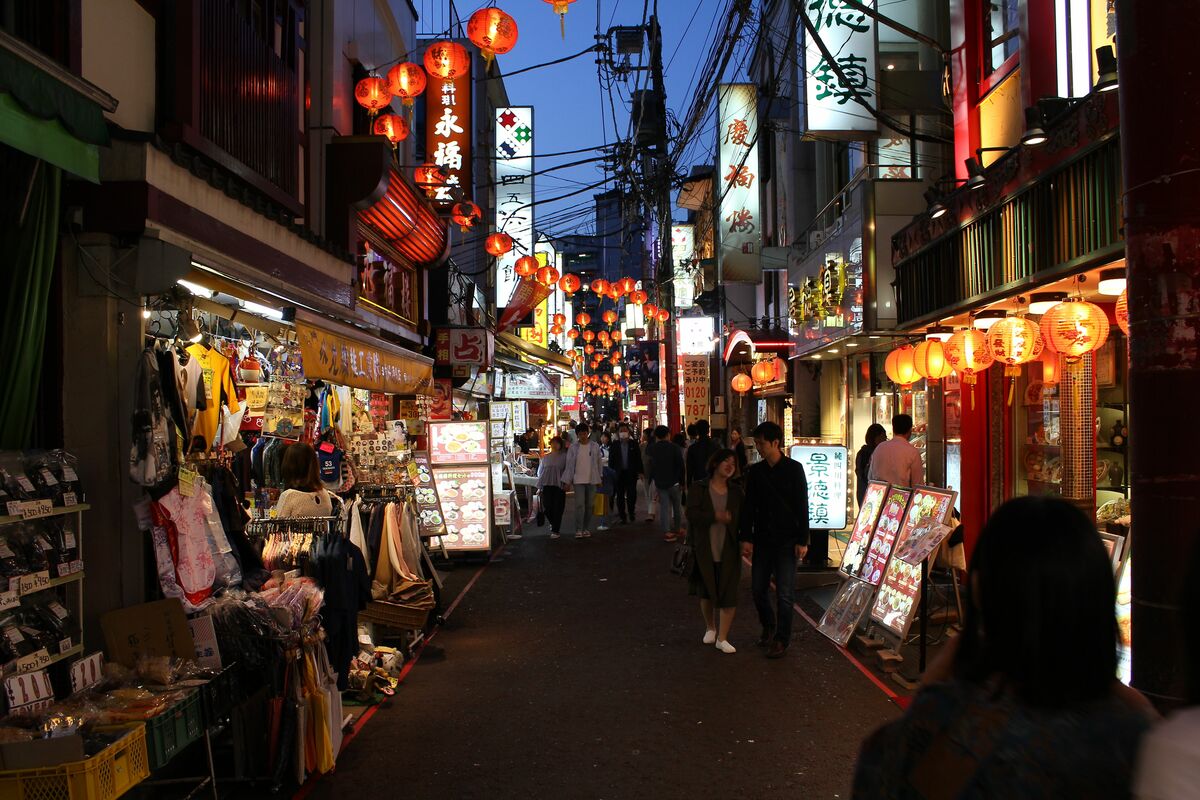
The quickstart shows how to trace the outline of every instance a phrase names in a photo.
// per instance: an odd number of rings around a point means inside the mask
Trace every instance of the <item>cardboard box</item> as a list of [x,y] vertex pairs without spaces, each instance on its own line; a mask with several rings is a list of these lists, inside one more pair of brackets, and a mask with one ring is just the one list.
[[182,605],[178,599],[171,598],[117,610],[101,615],[101,625],[105,640],[105,649],[108,660],[133,668],[140,655],[179,657],[192,660],[196,656],[194,640]]
[[32,769],[57,766],[65,763],[81,761],[85,758],[83,738],[79,734],[49,739],[38,739],[26,742],[13,742],[0,744],[0,769],[6,771]]

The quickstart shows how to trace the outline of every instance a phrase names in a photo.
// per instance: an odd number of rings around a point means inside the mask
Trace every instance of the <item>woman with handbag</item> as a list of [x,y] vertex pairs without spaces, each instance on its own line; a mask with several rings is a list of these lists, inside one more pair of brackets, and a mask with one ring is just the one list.
[[744,497],[741,487],[730,481],[737,469],[736,453],[729,449],[720,449],[710,458],[707,465],[708,479],[694,484],[690,488],[687,504],[687,540],[692,549],[693,563],[689,578],[689,593],[700,597],[701,611],[707,627],[702,643],[712,645],[726,655],[737,651],[727,640],[735,616],[741,572],[741,560],[737,538],[739,517]]

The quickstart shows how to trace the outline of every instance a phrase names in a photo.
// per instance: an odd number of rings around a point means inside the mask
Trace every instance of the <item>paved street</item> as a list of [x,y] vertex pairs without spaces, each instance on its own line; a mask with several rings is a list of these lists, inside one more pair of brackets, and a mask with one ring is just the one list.
[[[522,797],[588,798],[765,796],[846,797],[860,740],[899,710],[808,624],[797,619],[797,636],[785,661],[767,661],[753,643],[759,630],[750,599],[748,573],[743,580],[743,601],[731,640],[740,651],[727,657],[700,643],[704,627],[684,580],[667,572],[671,549],[650,526],[640,524],[594,535],[591,540],[549,540],[543,528],[508,546],[480,575],[400,688],[394,701],[371,719],[339,758],[337,773],[312,787],[311,798],[335,798],[386,776],[399,796],[471,798]],[[462,586],[475,569],[457,569],[451,585]]]

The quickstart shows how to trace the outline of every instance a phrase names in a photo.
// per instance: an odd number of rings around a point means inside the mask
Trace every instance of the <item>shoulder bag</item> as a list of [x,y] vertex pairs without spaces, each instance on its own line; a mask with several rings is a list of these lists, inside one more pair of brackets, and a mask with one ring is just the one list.
[[692,546],[685,536],[676,546],[672,559],[670,570],[673,574],[683,577],[689,577],[693,567],[694,555]]

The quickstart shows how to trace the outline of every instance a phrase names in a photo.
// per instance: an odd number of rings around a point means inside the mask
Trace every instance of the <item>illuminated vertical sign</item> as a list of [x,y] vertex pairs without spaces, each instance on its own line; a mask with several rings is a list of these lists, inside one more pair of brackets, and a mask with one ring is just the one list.
[[519,257],[534,254],[533,169],[533,107],[503,107],[496,109],[495,149],[496,171],[496,229],[512,237],[514,245],[510,251],[497,259],[496,290],[496,307],[503,307],[507,305],[519,281],[514,265]]
[[682,362],[683,419],[692,421],[709,418],[710,400],[710,364],[709,357],[704,355],[685,355],[680,357]]
[[721,280],[726,283],[760,283],[762,278],[761,253],[761,220],[759,194],[759,180],[757,90],[754,84],[720,84],[718,112],[718,180],[718,255]]
[[678,224],[671,227],[671,244],[674,281],[674,301],[677,309],[688,309],[694,304],[695,294],[695,282],[693,274],[693,266],[695,258],[695,226],[690,224]]
[[469,200],[474,194],[471,165],[472,83],[472,70],[468,69],[457,77],[445,79],[430,76],[426,90],[426,157],[428,161],[444,168],[448,174],[445,184],[437,188],[433,199],[441,206],[448,207],[453,201],[452,190],[460,188]]
[[[804,52],[806,132],[873,132],[878,130],[877,121],[855,100],[856,95],[874,106],[878,106],[876,65],[877,31],[875,21],[867,14],[848,5],[841,0],[809,0],[804,5],[806,14],[821,41],[836,63],[829,62],[812,36],[805,36]],[[874,8],[874,0],[862,0],[862,5]]]

